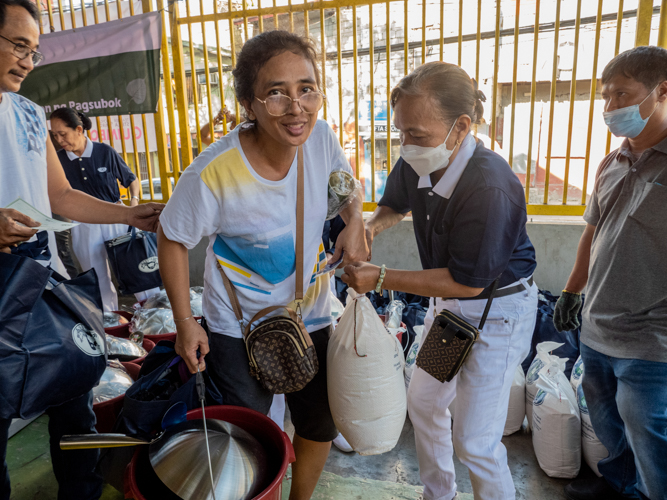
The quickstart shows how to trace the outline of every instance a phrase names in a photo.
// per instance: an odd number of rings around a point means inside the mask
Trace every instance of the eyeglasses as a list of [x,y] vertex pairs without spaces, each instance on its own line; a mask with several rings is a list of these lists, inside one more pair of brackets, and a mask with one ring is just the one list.
[[37,51],[33,51],[30,47],[22,43],[17,43],[1,35],[0,37],[6,40],[14,45],[13,54],[20,60],[24,59],[30,55],[32,55],[32,62],[35,67],[40,64],[44,58],[43,54]]
[[314,91],[303,94],[299,99],[294,99],[283,94],[270,95],[264,101],[256,97],[257,100],[265,105],[268,113],[273,116],[283,116],[289,112],[293,102],[297,102],[300,108],[304,113],[311,114],[316,113],[322,108],[324,100],[327,97],[322,93],[318,91]]

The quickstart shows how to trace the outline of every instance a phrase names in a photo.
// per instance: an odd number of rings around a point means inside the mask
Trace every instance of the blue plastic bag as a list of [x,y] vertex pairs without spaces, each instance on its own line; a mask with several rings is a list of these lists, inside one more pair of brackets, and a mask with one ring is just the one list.
[[43,412],[49,407],[59,405],[89,392],[99,381],[105,369],[107,358],[100,291],[95,271],[91,270],[72,280],[67,280],[30,258],[0,252],[0,419],[30,418]]

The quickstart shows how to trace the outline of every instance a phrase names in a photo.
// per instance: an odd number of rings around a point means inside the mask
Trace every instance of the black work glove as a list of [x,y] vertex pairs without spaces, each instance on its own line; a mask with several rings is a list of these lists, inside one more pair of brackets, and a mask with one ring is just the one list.
[[555,307],[553,322],[555,327],[559,331],[570,331],[579,327],[580,325],[578,318],[578,314],[582,304],[581,294],[569,292],[564,290],[558,300]]

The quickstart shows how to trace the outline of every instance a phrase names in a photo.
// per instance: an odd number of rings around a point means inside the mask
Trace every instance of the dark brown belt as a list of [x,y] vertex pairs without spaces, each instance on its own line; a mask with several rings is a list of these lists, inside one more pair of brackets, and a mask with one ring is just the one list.
[[[494,298],[498,298],[507,296],[515,294],[525,290],[524,283],[520,283],[514,286],[497,290],[494,295]],[[490,292],[486,290],[477,296],[461,298],[441,298],[444,300],[475,300],[488,299]],[[532,275],[526,282],[528,287],[532,286],[534,282]]]

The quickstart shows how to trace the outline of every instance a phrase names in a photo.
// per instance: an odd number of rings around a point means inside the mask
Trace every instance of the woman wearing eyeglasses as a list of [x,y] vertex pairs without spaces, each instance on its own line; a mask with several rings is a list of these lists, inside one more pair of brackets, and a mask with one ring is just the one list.
[[[311,496],[328,455],[332,439],[338,435],[329,410],[326,380],[326,351],[331,326],[328,274],[313,275],[327,263],[321,237],[327,209],[327,188],[330,172],[340,169],[352,171],[333,132],[325,122],[316,120],[323,101],[315,48],[310,40],[284,31],[269,31],[248,40],[240,53],[234,75],[236,97],[243,106],[248,121],[208,147],[183,173],[162,215],[158,244],[161,274],[172,305],[178,331],[176,348],[193,373],[207,367],[226,404],[242,406],[267,414],[274,396],[249,375],[249,363],[242,334],[216,263],[220,264],[236,289],[245,323],[267,306],[294,305],[297,178],[297,147],[303,146],[305,182],[304,196],[303,289],[302,317],[317,352],[320,369],[314,379],[300,391],[285,395],[295,428],[294,444],[296,459],[293,470],[290,500],[305,500]],[[203,307],[208,333],[190,316],[188,252],[203,238],[208,238],[204,277]],[[337,254],[344,250],[347,262],[367,258],[360,198],[341,214],[347,225],[337,240]]]

